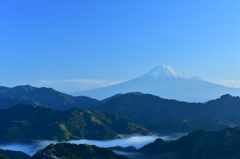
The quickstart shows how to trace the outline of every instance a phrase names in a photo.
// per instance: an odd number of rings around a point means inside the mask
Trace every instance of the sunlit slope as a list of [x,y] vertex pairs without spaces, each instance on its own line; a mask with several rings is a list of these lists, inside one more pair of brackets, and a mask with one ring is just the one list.
[[63,140],[80,139],[88,139],[103,140],[112,139],[119,134],[139,134],[146,135],[150,133],[150,131],[143,127],[120,116],[104,111],[100,111],[82,110],[77,108],[73,108],[69,110],[60,112],[60,111],[50,108],[40,106],[36,107],[29,105],[17,105],[5,110],[0,110],[0,142],[7,142],[20,141],[18,142],[28,141],[32,139],[47,140],[55,140],[59,141]]

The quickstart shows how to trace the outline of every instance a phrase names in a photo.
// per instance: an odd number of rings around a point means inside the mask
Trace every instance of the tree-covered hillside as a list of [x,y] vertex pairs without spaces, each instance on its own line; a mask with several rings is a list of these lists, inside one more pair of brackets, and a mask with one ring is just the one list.
[[129,93],[125,94],[120,94],[101,101],[101,104],[96,108],[99,110],[105,110],[125,117],[130,120],[147,127],[147,128],[157,132],[162,133],[189,132],[198,129],[202,129],[210,131],[215,130],[220,130],[226,127],[234,127],[240,124],[240,117],[238,112],[240,112],[240,97],[233,97],[229,95],[223,95],[218,99],[210,101],[206,103],[194,103],[182,102],[175,100],[164,99],[154,95],[137,93]]
[[240,159],[240,153],[239,151],[240,147],[240,127],[235,128],[227,128],[221,131],[217,132],[207,132],[202,130],[198,130],[194,131],[187,135],[175,141],[168,142],[158,139],[154,142],[139,149],[138,152],[142,153],[147,154],[149,159],[155,159],[159,158],[168,159],[221,159]]
[[50,108],[42,106],[22,105],[17,105],[7,109],[0,110],[0,142],[21,142],[28,141],[32,139],[36,139],[55,140],[59,141],[63,140],[80,139],[88,139],[103,140],[112,139],[119,134],[139,134],[146,135],[150,133],[150,131],[143,127],[120,116],[104,111],[81,110],[77,108],[73,108],[69,110],[65,111],[60,111]]
[[127,159],[127,157],[119,155],[117,155],[112,151],[106,148],[102,148],[92,145],[79,144],[79,145],[67,143],[60,143],[56,144],[52,144],[43,149],[39,150],[35,155],[33,155],[32,159],[36,159],[51,158],[48,156],[51,156],[53,158],[72,159]]
[[0,159],[30,159],[30,156],[20,151],[16,151],[6,150],[0,149]]

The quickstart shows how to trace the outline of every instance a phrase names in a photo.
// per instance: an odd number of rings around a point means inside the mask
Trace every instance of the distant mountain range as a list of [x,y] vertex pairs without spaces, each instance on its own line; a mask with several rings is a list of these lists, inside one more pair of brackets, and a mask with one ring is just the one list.
[[[77,139],[88,139],[103,140],[112,139],[119,134],[139,134],[146,135],[154,131],[160,134],[179,133],[187,133],[194,130],[197,130],[178,140],[170,142],[166,142],[159,139],[135,152],[143,154],[145,159],[164,158],[183,159],[206,158],[240,158],[238,151],[240,147],[239,136],[240,128],[236,126],[240,124],[240,97],[225,94],[217,98],[204,103],[192,103],[175,100],[165,99],[155,95],[138,92],[133,92],[122,94],[118,93],[101,101],[84,96],[76,97],[62,93],[50,88],[38,88],[27,85],[10,88],[6,87],[0,87],[0,143],[19,142],[27,142],[32,139],[41,140],[54,140],[59,141]],[[106,149],[100,149],[94,146],[69,144],[61,143],[62,144],[50,145],[44,149],[38,151],[34,157],[39,158],[50,158],[43,154],[49,154],[52,156],[78,157],[83,157],[75,148],[79,149],[90,157],[97,158],[105,154],[109,158],[127,158],[125,157],[116,155]],[[0,149],[0,158],[5,159],[12,158],[17,159],[26,158],[30,158],[30,156],[17,152]],[[185,75],[178,72],[164,75],[169,76],[180,77],[186,79],[199,80],[198,78]],[[228,127],[220,132],[206,132],[202,130],[214,131],[219,130]],[[118,150],[127,150],[118,147]],[[17,154],[18,158],[13,156]],[[49,150],[50,147],[54,148]]]
[[83,96],[74,97],[61,92],[55,90],[51,88],[47,88],[45,87],[39,88],[28,85],[24,85],[22,86],[17,86],[12,88],[4,87],[0,87],[0,109],[5,109],[10,107],[16,104],[25,104],[42,105],[50,107],[55,109],[62,110],[67,110],[71,108],[89,109],[95,107],[99,102],[98,100]]
[[159,96],[163,98],[181,100],[179,101],[196,102],[205,102],[209,100],[217,98],[223,94],[240,95],[240,89],[236,88],[227,87],[209,82],[201,79],[197,77],[195,77],[185,74],[166,65],[162,65],[157,67],[145,74],[137,78],[118,84],[93,90],[72,93],[71,95],[77,96],[81,95],[102,100],[108,97],[119,93],[138,92],[146,93],[155,95]]
[[[139,92],[135,92],[123,94],[117,94],[101,101],[87,97],[82,96],[78,97],[74,97],[57,91],[50,88],[38,88],[26,85],[28,86],[19,86],[11,88],[4,87],[0,87],[0,109],[6,109],[18,104],[31,104],[37,106],[43,105],[52,108],[62,111],[74,108],[97,110],[103,110],[120,115],[128,119],[146,127],[150,130],[163,134],[189,132],[198,129],[203,129],[209,131],[213,131],[220,130],[226,127],[235,127],[240,124],[240,118],[238,114],[240,110],[240,98],[229,95],[224,95],[217,99],[204,103],[194,103],[182,102],[175,100],[171,100],[148,94],[144,94]],[[24,108],[19,108],[19,112],[23,113]]]
[[182,132],[189,132],[200,128],[205,130],[212,131],[220,130],[226,127],[232,127],[237,126],[234,124],[240,125],[240,118],[239,114],[240,110],[240,97],[234,97],[230,95],[224,95],[217,99],[210,101],[206,103],[194,103],[182,102],[175,100],[164,99],[150,94],[132,93],[128,93],[124,94],[119,94],[101,101],[101,104],[96,108],[99,110],[105,110],[112,113],[120,115],[128,119],[146,127],[151,130],[161,133]]
[[113,139],[119,134],[138,134],[147,135],[151,133],[148,129],[126,119],[118,115],[114,114],[104,111],[82,110],[77,108],[72,108],[68,110],[64,111],[60,111],[50,108],[42,106],[22,105],[17,105],[8,109],[4,109],[0,110],[0,143],[23,142],[27,142],[32,139],[41,140],[55,140],[57,141],[79,139],[106,140]]

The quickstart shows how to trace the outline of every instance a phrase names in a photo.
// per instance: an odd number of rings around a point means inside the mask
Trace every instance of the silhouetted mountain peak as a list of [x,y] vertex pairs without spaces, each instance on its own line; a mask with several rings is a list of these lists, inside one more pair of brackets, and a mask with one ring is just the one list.
[[15,90],[19,90],[26,91],[31,91],[35,89],[37,87],[33,87],[29,85],[20,85],[12,88]]
[[226,95],[223,95],[219,98],[222,99],[228,99],[233,97],[229,94],[224,94]]

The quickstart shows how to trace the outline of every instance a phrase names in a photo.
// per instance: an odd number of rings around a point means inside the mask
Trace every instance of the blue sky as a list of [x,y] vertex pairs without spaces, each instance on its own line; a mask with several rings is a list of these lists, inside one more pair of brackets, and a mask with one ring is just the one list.
[[227,1],[223,0],[198,0],[194,1],[190,0],[181,1],[177,0],[153,0],[149,1],[137,0],[123,0],[119,1],[107,0],[102,1],[96,0],[87,1],[81,0],[66,1],[62,0],[20,0],[14,0],[8,1],[0,0],[0,52],[1,58],[0,67],[0,85],[10,87],[28,84],[39,87],[41,86],[52,87],[60,91],[69,92],[91,89],[128,80],[137,77],[162,64],[168,65],[187,74],[197,76],[203,79],[237,87],[240,87],[240,6],[240,0]]

